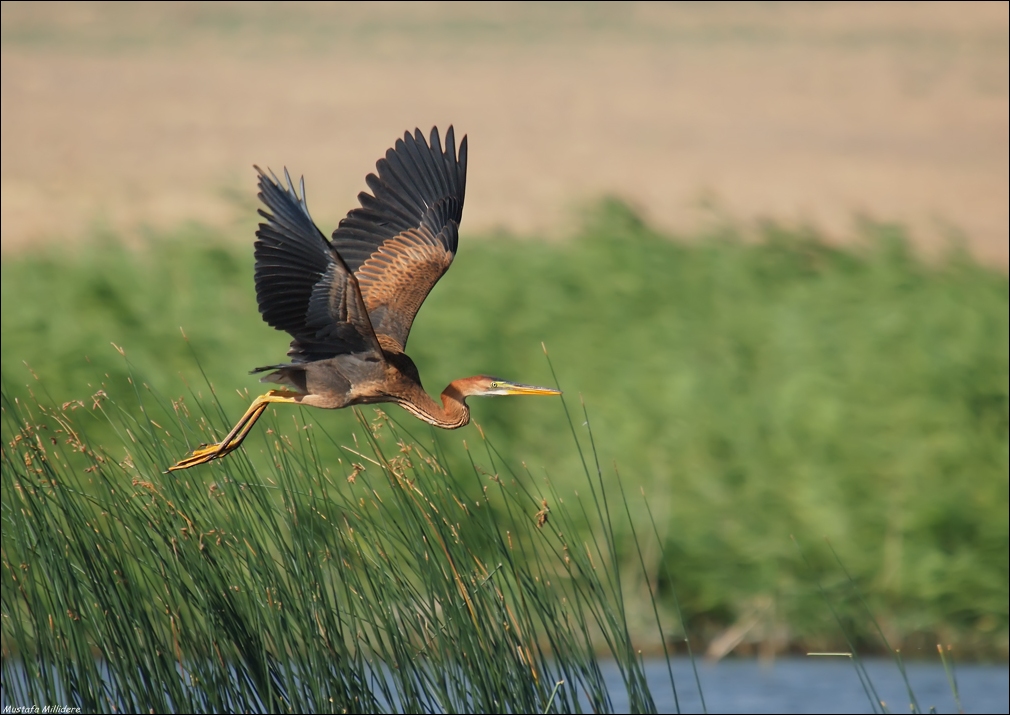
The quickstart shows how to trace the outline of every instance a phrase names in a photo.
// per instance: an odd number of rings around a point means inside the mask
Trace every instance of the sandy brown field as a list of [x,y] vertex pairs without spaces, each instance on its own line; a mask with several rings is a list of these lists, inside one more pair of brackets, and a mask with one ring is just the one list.
[[470,136],[470,169],[464,229],[564,234],[582,202],[607,192],[624,196],[660,226],[685,233],[726,215],[747,225],[760,218],[809,223],[844,241],[858,215],[903,222],[927,253],[961,235],[978,257],[1007,268],[1009,223],[1008,4],[819,4],[339,5],[67,5],[4,2],[2,8],[2,153],[0,157],[0,212],[3,252],[110,228],[130,237],[141,227],[166,228],[191,219],[225,227],[253,213],[254,163],[305,174],[314,216],[328,231],[351,206],[375,160],[405,128],[453,125]]

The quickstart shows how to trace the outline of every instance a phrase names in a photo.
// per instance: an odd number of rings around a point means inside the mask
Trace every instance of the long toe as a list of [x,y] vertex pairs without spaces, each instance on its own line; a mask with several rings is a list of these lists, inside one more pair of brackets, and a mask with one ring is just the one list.
[[202,456],[198,457],[190,456],[179,461],[166,470],[170,472],[187,469],[191,467],[196,466],[205,462],[210,461],[211,457]]
[[212,445],[195,450],[187,457],[179,461],[168,469],[169,472],[186,469],[208,462],[228,452],[222,448],[222,445]]

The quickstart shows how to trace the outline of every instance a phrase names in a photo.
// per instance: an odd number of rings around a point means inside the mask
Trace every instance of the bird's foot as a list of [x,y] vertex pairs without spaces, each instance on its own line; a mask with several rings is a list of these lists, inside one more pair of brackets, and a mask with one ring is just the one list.
[[223,444],[214,444],[194,450],[190,455],[168,468],[168,472],[181,470],[206,463],[227,454],[234,449],[234,446]]

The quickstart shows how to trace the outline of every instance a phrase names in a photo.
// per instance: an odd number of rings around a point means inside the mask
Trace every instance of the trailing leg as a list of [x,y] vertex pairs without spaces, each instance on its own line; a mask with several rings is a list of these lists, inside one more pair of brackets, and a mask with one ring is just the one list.
[[189,455],[168,468],[168,472],[186,469],[202,464],[224,456],[239,447],[248,434],[255,423],[266,409],[269,404],[274,402],[293,403],[299,403],[304,396],[299,394],[280,390],[272,390],[267,393],[256,398],[241,418],[220,443],[203,447],[195,450]]

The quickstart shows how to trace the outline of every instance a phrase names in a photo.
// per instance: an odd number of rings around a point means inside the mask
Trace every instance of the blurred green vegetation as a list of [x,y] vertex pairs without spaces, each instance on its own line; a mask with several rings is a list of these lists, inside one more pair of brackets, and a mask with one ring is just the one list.
[[[829,539],[889,637],[909,655],[935,653],[935,642],[954,643],[963,652],[1006,657],[1008,640],[1008,276],[976,264],[955,249],[944,260],[926,264],[911,252],[899,226],[864,223],[855,249],[829,247],[811,230],[765,225],[758,240],[743,240],[732,225],[679,239],[655,232],[619,201],[603,201],[570,240],[551,242],[505,235],[463,236],[455,265],[437,285],[418,316],[408,347],[431,394],[456,377],[485,373],[536,384],[553,382],[539,343],[545,342],[570,406],[584,397],[607,483],[618,468],[628,485],[642,486],[659,521],[667,568],[695,633],[706,639],[740,619],[755,616],[760,624],[749,637],[807,644],[838,643],[839,633],[816,587],[819,579],[830,595],[847,593],[847,580],[822,539]],[[2,259],[2,374],[4,394],[60,403],[97,393],[126,394],[130,369],[162,396],[190,401],[208,394],[203,369],[229,419],[236,419],[260,387],[246,370],[283,359],[288,337],[264,325],[255,308],[251,245],[192,225],[129,250],[112,238]],[[474,417],[509,462],[526,462],[537,481],[548,477],[562,494],[582,472],[560,401],[548,398],[472,399]],[[436,440],[449,461],[466,459],[461,442],[479,440],[475,427],[437,433],[392,405],[386,410],[414,435]],[[276,407],[276,424],[321,423],[337,442],[351,439],[353,415]],[[671,585],[656,550],[645,555],[662,588]],[[245,444],[254,461],[263,450],[266,423]],[[96,418],[88,434],[100,441],[110,427]],[[873,626],[852,622],[853,631],[870,641]],[[194,421],[189,442],[209,441]],[[589,437],[578,418],[577,438]]]

